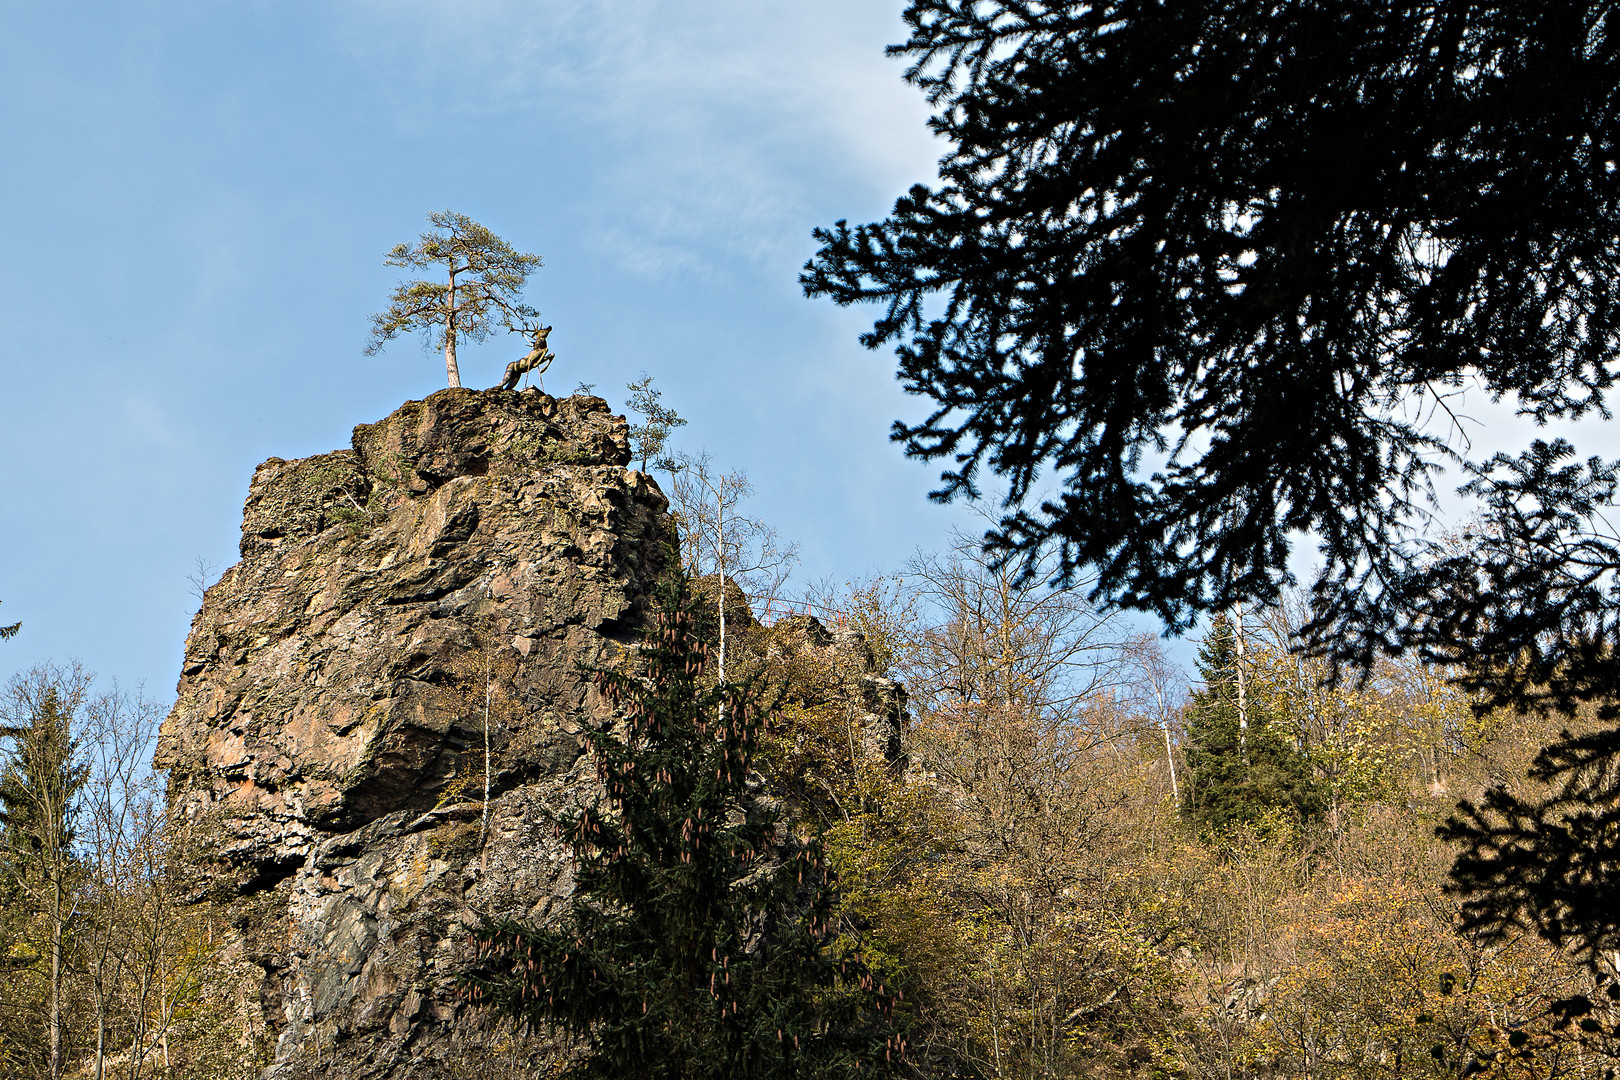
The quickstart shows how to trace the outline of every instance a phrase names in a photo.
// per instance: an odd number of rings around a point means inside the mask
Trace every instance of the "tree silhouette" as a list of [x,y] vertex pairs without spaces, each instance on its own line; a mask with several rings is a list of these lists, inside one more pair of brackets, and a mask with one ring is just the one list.
[[[1522,454],[1473,463],[1450,398],[1472,385],[1542,423],[1606,414],[1620,342],[1620,17],[1609,3],[1415,0],[1276,5],[1255,0],[911,0],[906,77],[930,95],[934,131],[949,143],[936,186],[914,185],[882,222],[817,230],[821,247],[800,277],[807,294],[882,307],[865,345],[895,344],[903,386],[933,403],[925,420],[893,428],[910,455],[947,464],[936,499],[977,494],[985,469],[1006,480],[1008,511],[985,539],[993,552],[1025,563],[1055,547],[1062,579],[1095,572],[1094,598],[1155,613],[1174,629],[1245,600],[1273,601],[1291,580],[1287,562],[1299,536],[1317,537],[1323,555],[1308,636],[1315,650],[1358,665],[1403,649],[1461,665],[1462,683],[1491,703],[1571,714],[1588,702],[1611,722],[1620,710],[1620,542],[1606,517],[1615,495],[1615,465],[1571,462],[1572,446],[1538,441]],[[1513,802],[1502,792],[1463,812],[1446,834],[1471,844],[1456,877],[1479,919],[1523,920],[1595,958],[1606,940],[1596,894],[1554,885],[1575,870],[1613,880],[1612,848],[1588,848],[1580,865],[1559,861],[1564,841],[1586,829],[1578,801]],[[1538,773],[1611,806],[1617,746],[1567,739],[1551,747]],[[1452,540],[1418,540],[1443,465],[1462,466],[1487,510],[1481,525]],[[1054,481],[1062,490],[1032,507],[1023,501]],[[1545,925],[1532,906],[1563,912]]]
[[[1320,537],[1326,581],[1373,589],[1403,564],[1403,530],[1422,516],[1436,470],[1458,452],[1444,437],[1447,396],[1466,381],[1517,399],[1540,421],[1600,410],[1620,336],[1620,79],[1615,12],[1606,4],[1370,0],[1283,6],[1251,0],[1068,2],[913,0],[905,14],[911,37],[890,51],[914,61],[906,76],[936,105],[931,127],[949,144],[937,187],[914,186],[882,222],[817,230],[821,247],[800,278],[808,294],[883,308],[864,344],[896,343],[904,388],[933,401],[927,419],[893,429],[911,456],[947,463],[937,499],[976,494],[985,469],[1005,479],[1011,508],[988,538],[993,549],[1012,558],[1055,545],[1065,573],[1094,570],[1097,595],[1186,627],[1198,613],[1278,596],[1296,536]],[[1021,501],[1053,481],[1062,491],[1033,508]]]

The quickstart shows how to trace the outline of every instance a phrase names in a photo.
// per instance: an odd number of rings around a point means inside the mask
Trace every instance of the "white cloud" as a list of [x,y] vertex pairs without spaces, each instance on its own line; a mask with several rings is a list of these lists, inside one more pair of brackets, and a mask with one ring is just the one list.
[[877,213],[908,183],[931,176],[939,148],[924,126],[927,110],[919,94],[901,81],[902,64],[883,57],[882,48],[902,32],[897,18],[876,16],[868,0],[809,6],[726,0],[698,5],[626,0],[539,4],[492,0],[446,5],[417,0],[369,0],[352,7],[345,35],[368,62],[381,64],[400,99],[405,123],[421,123],[420,110],[538,116],[588,133],[602,149],[608,165],[595,199],[613,223],[612,241],[626,269],[643,274],[691,273],[738,257],[778,265],[803,250],[818,191],[851,184],[869,192]]

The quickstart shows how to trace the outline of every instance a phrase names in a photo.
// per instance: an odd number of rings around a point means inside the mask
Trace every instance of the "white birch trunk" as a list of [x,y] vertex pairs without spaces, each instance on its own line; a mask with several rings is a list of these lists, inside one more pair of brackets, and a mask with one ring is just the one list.
[[1241,603],[1235,606],[1234,624],[1237,701],[1238,709],[1240,757],[1247,763],[1247,742],[1248,718],[1246,696],[1246,655],[1244,621],[1244,610]]
[[1173,747],[1164,704],[1163,691],[1155,679],[1153,686],[1159,708],[1159,712],[1166,748],[1167,762],[1172,789],[1173,799],[1179,805],[1179,788],[1173,756]]
[[726,677],[726,632],[727,628],[725,612],[726,582],[724,544],[724,503],[723,494],[717,494],[716,534],[717,538],[716,562],[719,587],[717,605],[719,616],[719,681],[724,684]]

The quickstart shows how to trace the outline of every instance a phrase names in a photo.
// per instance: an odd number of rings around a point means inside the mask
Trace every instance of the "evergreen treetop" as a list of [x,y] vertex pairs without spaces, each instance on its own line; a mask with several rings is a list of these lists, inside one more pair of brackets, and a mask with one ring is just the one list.
[[1188,775],[1182,809],[1201,825],[1215,832],[1258,821],[1269,810],[1280,810],[1301,821],[1320,816],[1324,802],[1311,777],[1310,768],[1287,729],[1287,719],[1271,699],[1248,693],[1240,710],[1238,684],[1240,659],[1237,647],[1237,629],[1229,618],[1217,619],[1199,649],[1198,670],[1204,684],[1193,694],[1186,713]]
[[0,726],[0,736],[10,744],[0,763],[0,861],[22,880],[36,874],[50,860],[68,858],[74,847],[74,812],[89,771],[72,730],[72,707],[55,688],[46,687],[29,705],[27,716],[11,717]]

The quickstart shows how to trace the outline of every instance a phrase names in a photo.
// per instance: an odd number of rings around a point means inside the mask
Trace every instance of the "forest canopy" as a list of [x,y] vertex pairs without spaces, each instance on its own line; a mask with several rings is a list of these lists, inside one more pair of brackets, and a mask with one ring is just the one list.
[[[1308,650],[1369,674],[1380,656],[1413,653],[1443,668],[1484,715],[1498,708],[1612,722],[1620,712],[1620,538],[1610,520],[1618,468],[1553,438],[1479,462],[1450,403],[1473,387],[1544,425],[1607,412],[1620,351],[1620,69],[1614,4],[1434,1],[1274,4],[1248,0],[1069,2],[913,0],[905,14],[910,37],[892,49],[935,108],[930,126],[948,145],[936,186],[914,185],[884,221],[816,230],[821,247],[800,276],[807,294],[881,307],[866,346],[895,345],[904,388],[932,401],[925,420],[893,427],[910,456],[947,463],[935,498],[977,497],[987,471],[1008,485],[1003,517],[985,536],[986,549],[1032,573],[1045,550],[1059,553],[1054,582],[1087,581],[1094,600],[1155,613],[1173,630],[1248,601],[1275,603],[1292,580],[1288,561],[1301,535],[1321,545],[1311,618],[1298,630]],[[1527,928],[1616,974],[1620,728],[1579,735],[1567,729],[1537,758],[1530,778],[1558,791],[1526,802],[1498,783],[1478,806],[1465,801],[1442,832],[1467,846],[1453,870],[1469,928],[1501,938]],[[1461,471],[1482,513],[1458,534],[1429,535],[1437,476],[1447,466]]]

